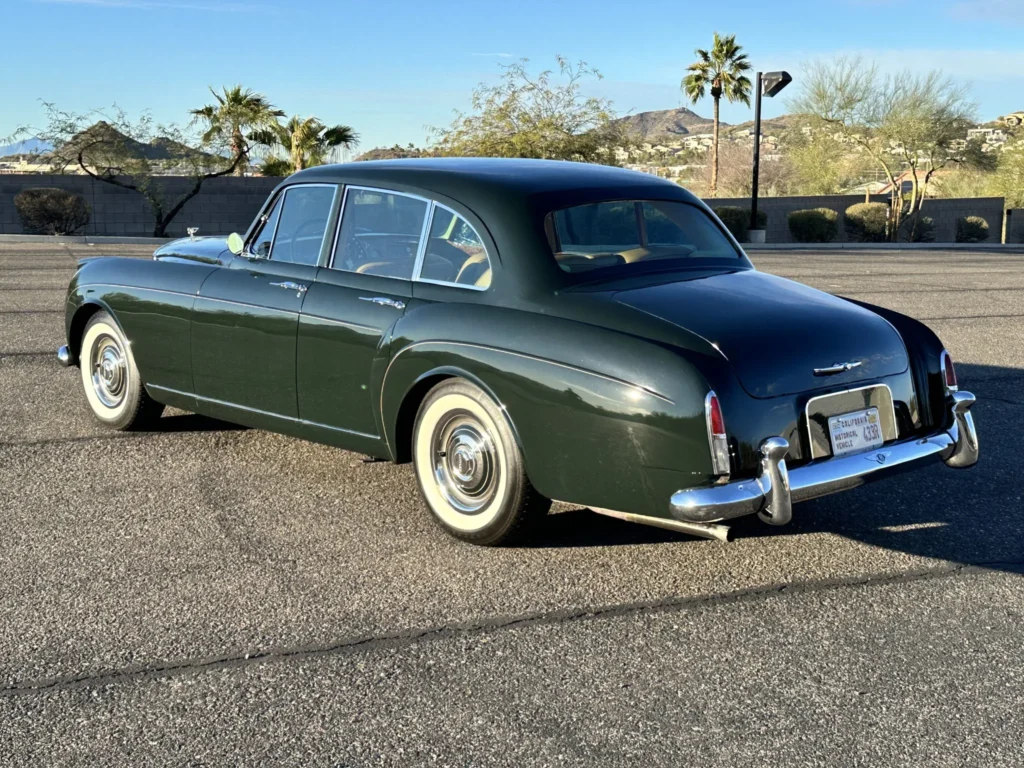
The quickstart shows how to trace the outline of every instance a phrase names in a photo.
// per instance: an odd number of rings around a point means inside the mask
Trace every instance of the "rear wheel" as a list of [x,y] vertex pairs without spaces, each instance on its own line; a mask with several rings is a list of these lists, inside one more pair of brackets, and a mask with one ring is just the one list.
[[550,507],[550,501],[536,492],[526,475],[521,454],[505,418],[489,396],[476,386],[462,379],[450,379],[439,384],[429,392],[420,406],[413,434],[413,459],[420,490],[435,519],[447,532],[463,540],[484,545],[504,545],[524,540]]
[[152,400],[145,391],[128,342],[109,313],[101,311],[91,317],[83,334],[79,358],[82,383],[89,404],[98,421],[119,430],[138,430],[152,426],[163,411],[164,406]]

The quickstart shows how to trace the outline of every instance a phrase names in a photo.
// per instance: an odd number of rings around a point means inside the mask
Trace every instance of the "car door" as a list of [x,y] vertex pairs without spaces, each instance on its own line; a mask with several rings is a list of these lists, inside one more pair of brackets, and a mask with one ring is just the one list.
[[422,250],[430,202],[417,196],[385,190],[346,186],[335,246],[330,263],[319,271],[307,293],[299,320],[297,369],[299,416],[305,421],[323,425],[336,432],[333,443],[373,453],[383,439],[379,423],[374,381],[379,382],[387,363],[389,334],[412,300],[411,279]]
[[259,419],[245,418],[245,414],[298,419],[298,410],[295,371],[298,318],[303,301],[328,248],[327,232],[335,213],[336,184],[298,184],[281,191],[266,210],[248,240],[244,251],[233,259],[228,268],[215,271],[201,286],[192,314],[192,356],[195,393],[201,401],[230,410],[222,417],[262,425]]

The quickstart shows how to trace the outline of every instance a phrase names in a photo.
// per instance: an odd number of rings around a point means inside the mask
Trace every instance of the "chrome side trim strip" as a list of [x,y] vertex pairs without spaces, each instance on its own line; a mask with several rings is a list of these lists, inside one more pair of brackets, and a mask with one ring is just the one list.
[[337,427],[307,420],[290,417],[283,415],[233,403],[157,385],[148,384],[147,387],[170,393],[193,398],[200,401],[279,419],[306,426],[320,428],[366,438],[381,439],[378,435],[369,434]]
[[203,296],[197,295],[196,298],[202,300],[241,306],[251,307],[270,312],[276,312],[289,315],[298,315],[301,313],[297,310],[290,310],[271,307],[263,305],[224,299],[208,296]]
[[380,329],[375,327],[361,324],[344,321],[313,314],[306,312],[301,312],[301,320],[312,320],[334,324],[358,330],[363,330],[380,333]]
[[78,288],[87,287],[98,287],[121,288],[144,291],[148,291],[170,295],[191,297],[193,298],[199,294],[195,294],[169,290],[127,285],[123,284],[99,283],[86,283],[84,284],[79,284]]

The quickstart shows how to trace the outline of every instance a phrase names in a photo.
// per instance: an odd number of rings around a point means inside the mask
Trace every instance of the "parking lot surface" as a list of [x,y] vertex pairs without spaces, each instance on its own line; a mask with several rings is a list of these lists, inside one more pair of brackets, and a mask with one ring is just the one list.
[[533,547],[482,549],[452,541],[429,520],[409,466],[362,462],[359,455],[169,410],[157,432],[126,435],[108,431],[91,418],[76,369],[61,369],[53,353],[63,340],[63,295],[77,257],[100,254],[147,255],[147,247],[3,244],[0,255],[0,765],[680,765],[1024,765],[1024,484],[1019,445],[1024,429],[1024,253],[913,251],[754,253],[758,268],[912,315],[934,327],[957,363],[962,387],[974,392],[983,460],[971,471],[955,472],[940,465],[795,507],[793,524],[779,529],[742,519],[730,545],[633,525],[559,505]]

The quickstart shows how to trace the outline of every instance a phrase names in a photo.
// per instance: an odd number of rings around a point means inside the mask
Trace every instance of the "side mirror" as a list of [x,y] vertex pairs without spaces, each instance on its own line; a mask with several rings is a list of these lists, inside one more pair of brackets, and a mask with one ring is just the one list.
[[244,241],[241,235],[237,233],[231,233],[227,239],[227,247],[230,252],[236,256],[241,254],[244,249]]

